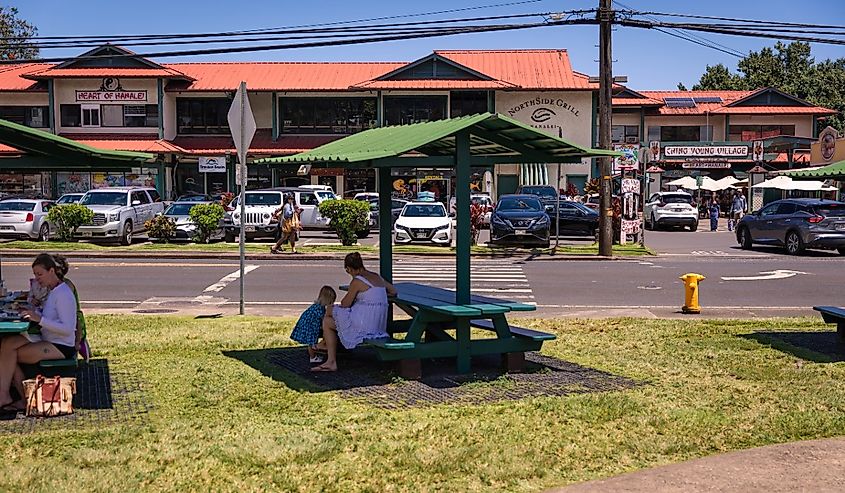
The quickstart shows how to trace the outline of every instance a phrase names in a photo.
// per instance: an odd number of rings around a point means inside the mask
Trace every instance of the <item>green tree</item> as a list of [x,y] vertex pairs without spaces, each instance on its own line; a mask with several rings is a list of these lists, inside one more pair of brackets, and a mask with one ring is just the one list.
[[222,205],[215,203],[209,204],[199,204],[192,207],[189,211],[189,216],[196,228],[193,235],[194,242],[202,243],[208,243],[215,230],[219,229],[221,221],[225,214],[225,210]]
[[745,89],[745,83],[739,75],[732,74],[728,68],[722,64],[718,64],[713,66],[708,65],[705,70],[698,83],[693,86],[692,90],[740,90]]
[[766,47],[757,52],[750,52],[746,57],[739,61],[737,67],[738,73],[731,73],[729,69],[721,64],[707,66],[698,83],[693,86],[693,90],[750,90],[766,87],[772,87],[805,100],[813,104],[837,110],[840,114],[829,117],[827,123],[845,132],[845,117],[840,113],[845,112],[845,58],[824,61],[817,63],[811,55],[811,48],[808,42],[794,42],[787,44],[778,41],[773,47]]
[[0,6],[0,36],[6,40],[0,47],[0,60],[16,60],[36,58],[39,56],[39,47],[32,45],[31,39],[37,35],[37,28],[26,21],[18,18],[18,8],[12,7]]

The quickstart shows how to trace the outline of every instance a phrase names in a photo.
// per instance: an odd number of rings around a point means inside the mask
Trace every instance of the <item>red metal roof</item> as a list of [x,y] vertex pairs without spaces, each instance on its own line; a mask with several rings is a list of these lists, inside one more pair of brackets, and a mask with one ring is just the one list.
[[56,68],[49,66],[40,70],[32,71],[25,73],[22,77],[33,80],[44,80],[54,78],[102,78],[107,77],[130,78],[170,78],[191,80],[179,71],[166,68]]
[[[32,91],[37,84],[31,80],[24,79],[21,75],[36,71],[42,70],[53,66],[49,64],[34,64],[8,65],[10,66],[0,67],[0,91]],[[46,86],[43,90],[46,92]]]
[[69,134],[65,133],[60,136],[69,138],[87,145],[101,149],[158,153],[182,153],[182,149],[168,141],[158,138],[156,134],[95,134],[91,133],[85,134]]
[[518,89],[518,86],[503,81],[489,80],[491,81],[479,80],[411,80],[373,80],[354,85],[353,88],[358,88],[366,90],[403,90],[426,89],[435,89],[452,90],[456,89],[473,90]]
[[746,96],[752,93],[752,91],[637,91],[641,94],[649,98],[663,103],[666,98],[673,98],[718,97],[722,99],[722,103],[697,103],[695,107],[689,108],[671,108],[664,105],[657,109],[659,115],[704,115],[708,113],[712,113],[721,108],[726,104]]
[[819,106],[737,106],[735,107],[725,107],[719,108],[711,112],[714,114],[795,114],[810,115],[814,114],[819,115],[830,115],[838,113],[837,111]]
[[170,85],[167,89],[173,91],[229,91],[236,90],[241,81],[246,81],[249,91],[305,91],[348,90],[352,85],[373,79],[405,64],[397,62],[351,63],[343,62],[268,62],[196,63],[170,64],[166,66],[192,77],[197,80],[185,88],[176,84]]
[[657,106],[665,104],[662,101],[650,98],[639,98],[627,97],[623,98],[619,97],[620,98],[612,98],[612,106]]
[[[274,143],[269,129],[258,130],[250,146],[249,155],[256,155],[261,154],[282,155],[293,154],[306,151],[340,138],[343,136],[294,136],[290,135],[280,136]],[[173,140],[173,144],[183,149],[186,154],[197,155],[206,155],[223,154],[227,152],[234,154],[236,152],[231,137],[227,136],[178,136]]]
[[568,55],[566,50],[546,49],[548,50],[437,50],[436,54],[495,79],[515,85],[524,90],[553,89],[588,90],[598,86],[589,82],[587,76],[573,72]]

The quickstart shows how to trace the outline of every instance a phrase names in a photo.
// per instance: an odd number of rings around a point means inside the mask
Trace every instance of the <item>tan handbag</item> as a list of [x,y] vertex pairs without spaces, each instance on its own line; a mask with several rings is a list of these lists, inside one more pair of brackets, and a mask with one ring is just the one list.
[[31,379],[23,381],[26,404],[26,416],[43,417],[48,417],[73,414],[73,396],[76,392],[76,378],[63,378],[58,376],[46,378],[39,374],[35,379]]

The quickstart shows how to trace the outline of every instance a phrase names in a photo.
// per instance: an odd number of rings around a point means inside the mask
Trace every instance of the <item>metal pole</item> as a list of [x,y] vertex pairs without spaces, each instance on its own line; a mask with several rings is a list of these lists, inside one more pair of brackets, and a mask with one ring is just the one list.
[[[600,23],[600,68],[599,109],[599,148],[609,150],[611,146],[611,114],[612,66],[611,43],[611,30],[613,18],[612,0],[600,0],[599,10],[597,16]],[[612,158],[608,156],[600,158],[600,223],[599,254],[605,256],[612,256],[613,231],[612,188],[611,176],[612,172]]]
[[[247,180],[246,153],[246,149],[243,149],[239,154],[239,160],[238,164],[240,171],[241,180],[239,197],[240,213],[239,252],[239,314],[244,316],[245,312],[244,294],[245,274],[245,230],[244,226],[245,220],[245,187]],[[241,143],[246,142],[245,128],[246,124],[245,108],[246,88],[246,83],[241,81],[241,98],[239,102],[241,111]]]
[[558,162],[557,167],[556,205],[555,242],[554,252],[556,252],[559,246],[560,232],[559,230],[560,224],[559,220],[560,216],[560,195],[561,169],[562,164]]

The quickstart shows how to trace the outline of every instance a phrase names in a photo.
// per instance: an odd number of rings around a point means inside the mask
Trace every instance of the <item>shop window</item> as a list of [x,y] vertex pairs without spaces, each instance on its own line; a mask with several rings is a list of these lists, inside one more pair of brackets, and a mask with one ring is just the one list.
[[613,143],[637,143],[640,141],[639,136],[639,126],[635,125],[615,125],[611,127],[611,138]]
[[82,127],[100,127],[100,105],[81,105],[82,119]]
[[57,172],[56,175],[57,195],[60,196],[66,193],[74,193],[87,192],[91,187],[91,173],[87,172]]
[[662,126],[660,129],[660,139],[656,139],[665,142],[682,142],[686,141],[697,142],[711,140],[712,130],[712,126]]
[[488,101],[487,92],[483,91],[454,91],[450,93],[450,117],[457,117],[476,114],[483,113],[488,111]]
[[731,125],[729,131],[729,141],[750,141],[768,138],[782,135],[795,136],[795,125]]
[[123,105],[101,105],[102,127],[123,127]]
[[224,98],[197,98],[193,99],[183,98],[177,98],[177,133],[182,134],[230,134],[227,119],[227,115],[231,105],[231,100]]
[[60,107],[60,114],[61,126],[66,127],[77,127],[81,126],[82,119],[81,106],[77,104],[62,104]]
[[48,126],[48,120],[49,108],[46,106],[0,106],[0,119],[7,120],[22,125],[35,128],[46,128]]
[[439,120],[446,118],[446,110],[447,96],[388,96],[384,98],[384,109],[385,125],[401,125]]
[[123,105],[123,124],[127,127],[158,127],[158,105]]
[[280,98],[279,102],[281,123],[280,128],[282,133],[350,134],[374,127],[376,122],[376,98],[360,98],[356,97],[338,98],[326,98],[304,97],[302,98]]

